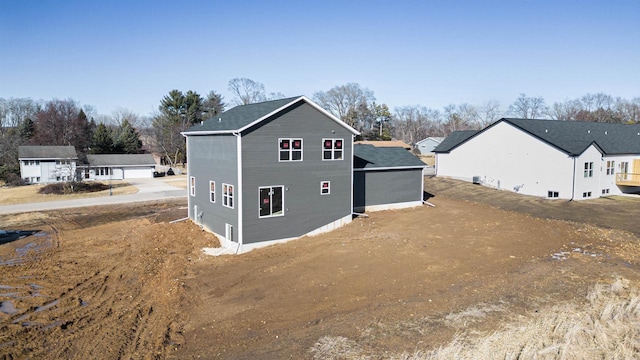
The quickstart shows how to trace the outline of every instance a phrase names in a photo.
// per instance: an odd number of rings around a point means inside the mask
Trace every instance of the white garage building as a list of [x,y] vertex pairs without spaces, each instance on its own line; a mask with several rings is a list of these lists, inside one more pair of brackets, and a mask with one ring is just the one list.
[[151,154],[91,154],[86,156],[89,164],[84,170],[84,178],[94,180],[117,180],[137,178],[152,178],[156,164]]

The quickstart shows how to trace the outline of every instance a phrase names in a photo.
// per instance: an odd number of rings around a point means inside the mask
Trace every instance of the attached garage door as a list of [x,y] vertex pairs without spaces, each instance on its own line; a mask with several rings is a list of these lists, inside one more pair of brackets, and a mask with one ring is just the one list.
[[124,171],[124,178],[126,179],[137,178],[152,178],[153,176],[153,168],[151,167],[134,167],[130,168],[125,168]]

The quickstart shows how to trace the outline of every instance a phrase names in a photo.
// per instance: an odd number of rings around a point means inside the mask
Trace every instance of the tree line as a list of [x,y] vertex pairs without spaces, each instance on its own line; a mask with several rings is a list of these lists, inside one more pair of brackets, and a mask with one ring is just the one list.
[[[21,145],[74,145],[81,157],[89,153],[136,153],[147,151],[160,155],[163,163],[172,166],[186,162],[186,144],[181,132],[226,110],[228,105],[221,94],[213,90],[203,96],[194,91],[172,90],[159,101],[158,110],[146,118],[122,109],[113,112],[111,116],[98,115],[90,105],[82,107],[72,99],[43,101],[22,98],[0,99],[0,179],[20,175],[17,160],[17,147]],[[532,97],[522,94],[504,110],[497,100],[475,105],[466,103],[449,105],[439,109],[418,105],[398,106],[391,111],[387,104],[378,101],[373,91],[356,83],[349,83],[313,93],[311,99],[332,114],[360,132],[360,138],[368,140],[387,140],[396,139],[411,144],[430,136],[445,136],[457,130],[479,130],[503,117],[621,123],[640,123],[640,97],[628,99],[597,93],[548,105],[543,97]],[[267,92],[263,84],[247,78],[234,78],[228,82],[228,89],[232,96],[229,107],[285,98],[281,92]]]

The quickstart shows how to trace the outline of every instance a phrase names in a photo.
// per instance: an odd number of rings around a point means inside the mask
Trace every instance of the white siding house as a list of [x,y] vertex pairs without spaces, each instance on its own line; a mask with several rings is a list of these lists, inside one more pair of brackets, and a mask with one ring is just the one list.
[[58,182],[71,180],[75,177],[78,158],[74,146],[20,146],[18,149],[18,156],[21,176],[25,182],[33,184]]
[[434,149],[444,140],[444,137],[428,137],[415,143],[414,148],[418,150],[421,155],[432,154]]
[[502,119],[480,131],[453,133],[435,149],[437,156],[437,176],[449,177],[481,184],[487,186],[534,196],[577,200],[622,193],[637,193],[640,189],[640,124],[631,125],[543,120]]

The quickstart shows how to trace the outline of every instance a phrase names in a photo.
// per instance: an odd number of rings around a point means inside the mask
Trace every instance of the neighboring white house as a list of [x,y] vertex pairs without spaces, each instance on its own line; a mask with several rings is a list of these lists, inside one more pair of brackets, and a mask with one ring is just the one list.
[[414,144],[414,148],[418,150],[421,155],[431,154],[436,147],[444,140],[444,137],[428,137],[419,141]]
[[640,124],[627,125],[621,124],[547,120],[515,119],[503,118],[480,131],[453,132],[434,151],[437,155],[437,176],[456,178],[492,187],[540,197],[578,200],[625,193],[640,193]]
[[58,182],[71,180],[75,175],[78,158],[74,146],[20,146],[18,149],[18,156],[20,167],[21,178],[27,182],[33,184]]
[[116,180],[136,178],[152,178],[156,164],[152,154],[87,154],[88,165],[83,168],[83,178],[89,180]]

